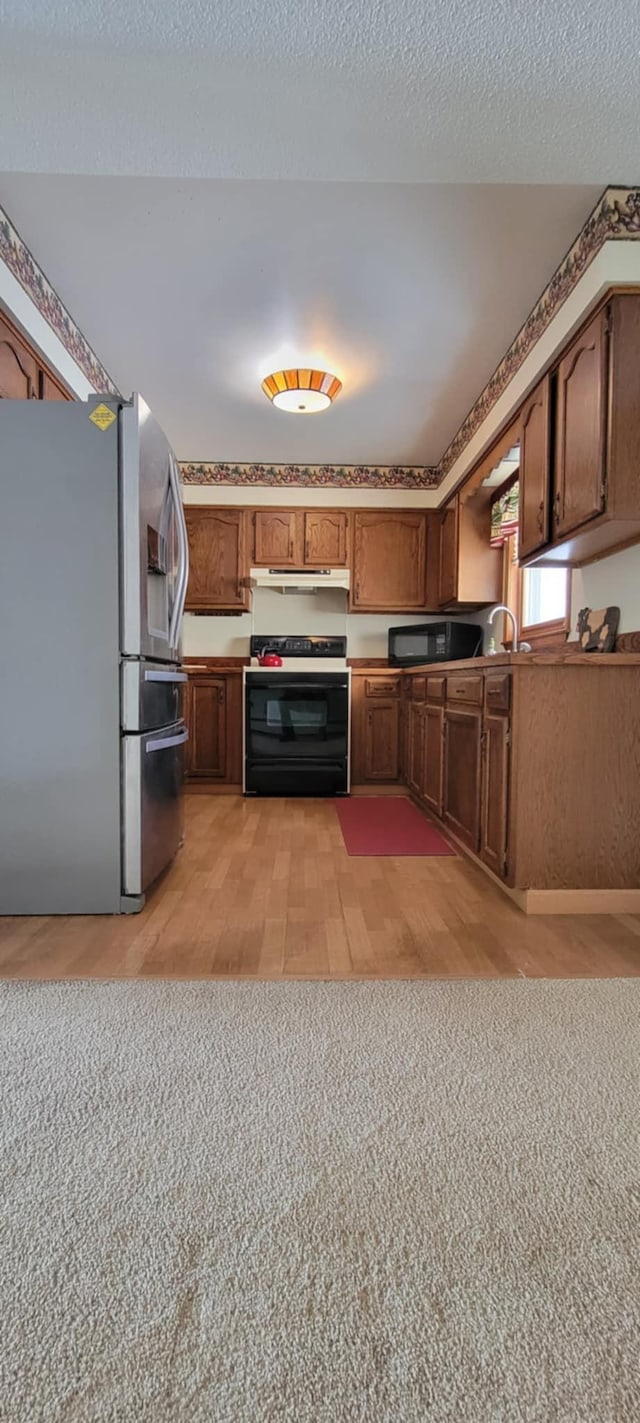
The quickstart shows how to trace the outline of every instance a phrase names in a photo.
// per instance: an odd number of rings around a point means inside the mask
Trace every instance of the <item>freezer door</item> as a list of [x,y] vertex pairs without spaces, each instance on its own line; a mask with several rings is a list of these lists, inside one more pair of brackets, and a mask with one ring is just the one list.
[[169,727],[143,735],[127,735],[123,737],[123,895],[141,895],[172,860],[181,842],[183,830],[183,793],[185,746],[189,732],[182,721]]
[[165,727],[182,719],[184,711],[184,698],[188,675],[178,666],[173,666],[163,663],[130,660],[121,663],[121,727],[126,732],[143,732]]
[[181,629],[188,575],[188,546],[177,463],[165,435],[140,395],[134,395],[131,404],[122,408],[120,422],[121,579],[122,585],[121,650],[125,656],[152,658],[168,662],[180,660]]

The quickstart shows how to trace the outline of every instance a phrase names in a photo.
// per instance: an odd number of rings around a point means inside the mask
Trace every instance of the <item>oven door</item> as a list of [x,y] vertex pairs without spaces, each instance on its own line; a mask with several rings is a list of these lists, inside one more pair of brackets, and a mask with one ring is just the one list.
[[289,676],[252,674],[246,677],[245,704],[245,789],[261,793],[288,794],[334,794],[346,791],[348,783],[349,689],[348,677],[340,673],[334,675],[309,673]]

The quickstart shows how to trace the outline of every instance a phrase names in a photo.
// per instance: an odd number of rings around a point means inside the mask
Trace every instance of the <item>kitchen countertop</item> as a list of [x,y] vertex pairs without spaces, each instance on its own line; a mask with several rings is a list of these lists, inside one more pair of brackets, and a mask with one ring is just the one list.
[[407,675],[481,671],[522,666],[584,665],[593,666],[619,666],[640,665],[640,655],[635,653],[615,653],[602,654],[563,650],[558,652],[520,653],[512,653],[506,652],[447,662],[425,664],[405,669],[394,669]]
[[[455,672],[464,673],[522,666],[583,665],[606,667],[640,665],[640,654],[619,652],[604,654],[560,650],[556,652],[518,653],[501,652],[491,656],[485,655],[473,658],[429,663],[409,668],[393,667],[379,659],[373,659],[368,663],[361,659],[353,663],[347,660],[353,675],[389,674],[410,676],[430,674],[437,675]],[[249,665],[250,658],[217,657],[184,658],[185,671],[194,673],[241,672],[243,667]]]

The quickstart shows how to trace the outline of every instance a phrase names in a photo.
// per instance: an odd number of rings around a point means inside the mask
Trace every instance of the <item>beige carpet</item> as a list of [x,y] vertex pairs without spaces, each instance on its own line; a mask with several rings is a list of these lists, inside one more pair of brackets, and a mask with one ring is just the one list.
[[499,983],[231,984],[125,983],[3,984],[0,991],[1,1183],[0,1302],[3,1334],[0,1417],[14,1423],[184,1423],[518,1423],[619,1423],[640,1418],[639,1179],[640,981],[522,982]]

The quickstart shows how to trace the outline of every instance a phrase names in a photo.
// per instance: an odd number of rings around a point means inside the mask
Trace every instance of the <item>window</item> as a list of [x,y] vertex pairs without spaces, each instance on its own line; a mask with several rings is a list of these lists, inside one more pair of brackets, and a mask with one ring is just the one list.
[[566,568],[534,568],[522,570],[522,622],[524,627],[531,628],[544,624],[566,621],[568,596],[568,576]]

